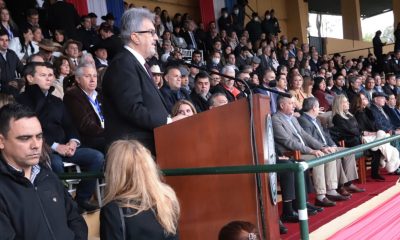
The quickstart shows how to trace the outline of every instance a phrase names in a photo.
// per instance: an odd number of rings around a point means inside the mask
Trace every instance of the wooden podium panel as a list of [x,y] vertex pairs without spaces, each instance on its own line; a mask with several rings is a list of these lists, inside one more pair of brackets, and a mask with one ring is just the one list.
[[[250,136],[250,120],[247,100],[243,99],[196,115],[155,129],[155,134],[157,158],[157,162],[162,169],[241,165],[253,165]],[[255,174],[238,174],[234,175],[212,175],[167,177],[166,180],[176,192],[180,203],[182,212],[179,227],[180,239],[217,239],[218,233],[222,226],[233,220],[245,220],[256,224],[261,232],[261,216],[258,204]],[[267,188],[268,184],[267,174],[261,174],[263,189],[262,193],[265,206],[265,220],[267,224],[267,239],[279,239],[278,216],[276,206],[272,205]],[[269,99],[257,95],[254,100],[257,104],[257,111],[269,111]],[[258,154],[262,153],[262,130],[260,126],[256,127],[256,138],[259,143]],[[258,113],[253,115],[258,125],[265,122],[265,113]],[[263,162],[263,155],[260,155],[260,162]]]

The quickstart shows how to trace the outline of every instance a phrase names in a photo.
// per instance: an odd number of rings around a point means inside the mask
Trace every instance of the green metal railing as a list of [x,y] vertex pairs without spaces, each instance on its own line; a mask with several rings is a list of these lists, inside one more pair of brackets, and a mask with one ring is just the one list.
[[[250,173],[288,172],[289,171],[295,172],[296,182],[296,197],[299,208],[299,221],[301,233],[301,239],[309,239],[308,217],[306,205],[306,194],[304,178],[304,171],[308,169],[334,160],[355,153],[364,151],[383,144],[398,140],[400,140],[400,135],[395,135],[389,137],[365,144],[343,150],[342,151],[327,155],[304,162],[289,163],[269,165],[260,165],[256,166],[252,165],[232,166],[213,167],[191,168],[165,169],[162,170],[163,174],[167,176],[182,176],[205,175],[239,174]],[[104,177],[103,173],[95,173],[87,172],[85,173],[67,173],[59,174],[60,179],[77,179],[100,178]]]

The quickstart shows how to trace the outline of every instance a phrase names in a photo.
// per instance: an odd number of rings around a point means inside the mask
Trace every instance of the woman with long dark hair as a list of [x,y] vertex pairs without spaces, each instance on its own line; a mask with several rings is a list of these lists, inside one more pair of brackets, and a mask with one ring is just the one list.
[[31,29],[27,27],[26,27],[22,29],[21,30],[19,36],[12,39],[9,44],[9,49],[13,50],[17,55],[22,62],[26,62],[26,61],[30,55],[37,53],[39,50],[38,46],[33,43],[33,34]]

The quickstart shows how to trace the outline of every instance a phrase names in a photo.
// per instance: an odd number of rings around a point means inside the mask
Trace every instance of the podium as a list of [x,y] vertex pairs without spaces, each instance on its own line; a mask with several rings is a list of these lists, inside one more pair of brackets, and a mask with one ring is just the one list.
[[[162,169],[248,165],[253,165],[252,153],[249,105],[246,98],[231,103],[155,129],[155,138],[157,158],[157,162]],[[242,220],[251,222],[256,225],[262,235],[261,209],[259,207],[255,174],[233,174],[229,175],[170,176],[166,177],[166,182],[175,190],[181,206],[181,217],[179,223],[179,233],[181,239],[218,239],[219,230],[227,223],[234,220]],[[279,239],[279,219],[277,206],[272,203],[269,187],[269,181],[268,174],[260,174],[262,189],[262,200],[264,204],[264,218],[266,225],[266,239]],[[264,165],[264,157],[263,142],[265,131],[265,124],[266,116],[269,112],[269,98],[261,95],[253,95],[255,131],[259,163]]]

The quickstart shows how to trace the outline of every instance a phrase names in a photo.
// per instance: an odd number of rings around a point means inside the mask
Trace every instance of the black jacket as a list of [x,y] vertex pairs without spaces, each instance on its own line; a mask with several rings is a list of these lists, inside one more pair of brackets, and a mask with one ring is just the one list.
[[125,49],[113,59],[104,76],[102,85],[103,97],[104,116],[106,120],[105,124],[106,142],[110,143],[116,140],[126,138],[135,138],[141,142],[155,154],[153,129],[167,123],[168,112],[166,106],[167,106],[162,95],[146,71],[132,53]]
[[342,140],[346,141],[345,142],[345,146],[348,147],[353,147],[361,144],[361,131],[358,125],[357,121],[353,116],[347,115],[348,119],[343,118],[343,117],[338,114],[337,114],[333,117],[332,121],[334,125],[335,126],[330,129],[330,133],[332,137],[336,143]]
[[33,184],[19,172],[10,167],[0,156],[0,239],[33,239],[55,239],[60,240],[83,239],[87,239],[88,231],[85,221],[78,213],[77,208],[67,191],[54,173],[45,167],[41,167],[40,173],[36,177]]
[[65,144],[71,139],[79,139],[77,131],[73,125],[69,115],[67,112],[62,100],[56,97],[51,94],[54,88],[52,87],[46,97],[42,91],[41,91],[38,85],[27,85],[24,93],[17,97],[17,102],[23,105],[30,107],[37,115],[42,126],[45,139],[46,143],[50,146],[56,142],[61,144]]
[[57,1],[49,7],[48,14],[48,21],[50,30],[54,32],[57,29],[61,29],[65,30],[66,34],[69,38],[76,38],[76,26],[79,24],[80,20],[78,13],[73,4],[67,2],[61,1]]
[[[130,240],[176,240],[180,238],[177,235],[173,236],[165,234],[162,226],[161,226],[152,210],[147,210],[131,217],[124,217],[125,227],[125,239]],[[100,237],[102,240],[106,240],[123,239],[122,225],[121,216],[119,212],[119,208],[116,202],[114,200],[102,207],[100,214]],[[123,208],[124,215],[132,215],[135,213],[133,209]]]
[[14,92],[12,89],[12,87],[8,85],[9,82],[16,79],[17,77],[16,72],[21,73],[24,67],[23,65],[16,54],[13,50],[8,49],[6,53],[6,61],[2,55],[0,57],[0,71],[1,69],[0,76],[0,92],[9,94],[13,94]]
[[173,90],[166,84],[162,87],[161,86],[160,91],[164,98],[167,108],[168,112],[171,113],[172,109],[176,102],[177,102],[180,100],[186,100],[190,101],[190,97],[189,94],[186,89],[182,88],[181,88],[178,90]]
[[192,90],[190,97],[194,106],[195,106],[197,113],[199,113],[205,111],[209,109],[209,106],[208,101],[201,96],[194,91],[196,90]]

